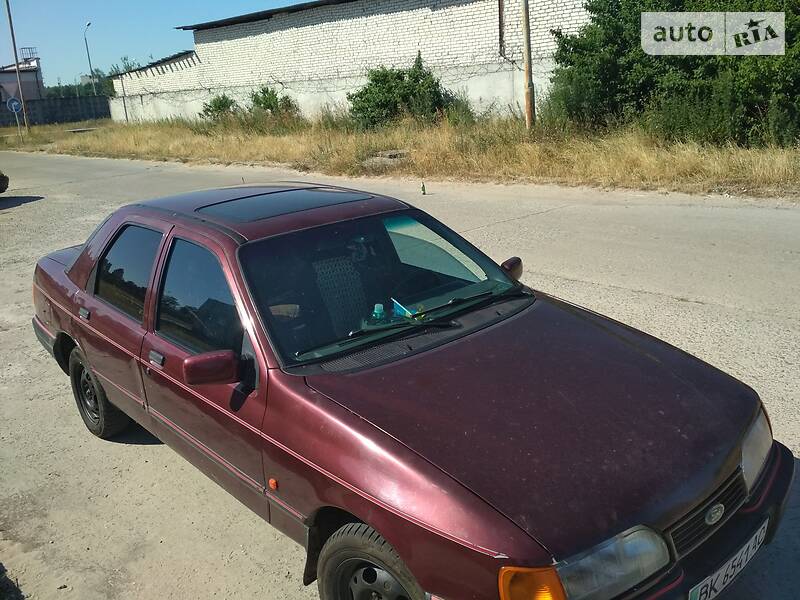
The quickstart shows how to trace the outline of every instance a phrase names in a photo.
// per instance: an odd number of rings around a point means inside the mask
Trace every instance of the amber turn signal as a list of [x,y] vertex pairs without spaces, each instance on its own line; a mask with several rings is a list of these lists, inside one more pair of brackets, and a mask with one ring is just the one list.
[[499,588],[501,600],[568,600],[555,567],[536,568],[502,567],[499,573]]

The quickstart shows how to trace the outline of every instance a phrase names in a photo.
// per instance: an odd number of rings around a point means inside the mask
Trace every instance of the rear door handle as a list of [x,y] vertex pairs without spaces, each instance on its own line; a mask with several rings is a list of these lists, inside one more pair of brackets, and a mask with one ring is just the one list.
[[79,317],[84,320],[88,321],[90,318],[90,311],[84,307],[80,307],[79,310]]
[[163,366],[165,361],[165,357],[161,354],[156,351],[152,350],[149,353],[149,362],[154,365],[159,367]]

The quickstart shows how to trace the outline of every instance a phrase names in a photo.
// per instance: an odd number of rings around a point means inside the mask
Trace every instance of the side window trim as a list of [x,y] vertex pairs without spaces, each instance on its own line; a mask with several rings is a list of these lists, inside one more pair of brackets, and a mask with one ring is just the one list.
[[[119,224],[106,241],[88,277],[84,291],[93,298],[121,315],[142,326],[146,323],[148,299],[153,287],[154,279],[156,272],[169,230],[163,230],[151,225],[131,220],[125,220]],[[143,309],[143,316],[141,320],[108,301],[97,294],[97,274],[99,265],[124,230],[129,226],[133,226],[159,233],[161,237],[158,248],[155,254],[148,280]]]
[[[98,258],[93,265],[91,272],[86,282],[84,290],[89,295],[95,296],[96,286],[96,277],[99,263],[103,259],[125,227],[132,225],[153,231],[161,234],[162,238],[161,245],[156,255],[153,268],[150,275],[150,282],[152,285],[152,279],[155,269],[159,262],[161,252],[163,251],[164,242],[170,229],[164,231],[152,226],[135,221],[127,220],[120,223],[107,239],[98,254]],[[92,238],[102,228],[102,224],[92,235]],[[107,217],[103,225],[111,218]]]
[[239,288],[230,282],[218,253],[211,249],[206,242],[194,237],[181,235],[181,231],[173,227],[166,234],[157,263],[157,269],[152,284],[150,306],[145,309],[150,318],[148,332],[162,340],[177,347],[192,355],[196,355],[197,351],[157,330],[160,301],[164,288],[170,255],[173,247],[178,240],[194,244],[211,253],[219,265],[235,307],[237,316],[241,322],[243,331],[242,357],[246,348],[252,351],[253,379],[251,392],[260,389],[263,381],[262,372],[259,357],[264,360],[263,353],[254,332],[249,331],[245,324],[248,320],[247,313],[237,295],[232,293]]
[[[243,323],[242,312],[231,287],[230,282],[225,274],[225,268],[220,260],[219,255],[205,244],[197,240],[177,234],[173,234],[168,238],[163,254],[163,258],[160,262],[160,269],[157,282],[153,289],[152,323],[150,329],[153,334],[161,339],[182,349],[191,355],[196,355],[204,353],[196,348],[192,348],[182,341],[177,339],[173,336],[158,329],[161,299],[163,294],[169,266],[170,256],[177,242],[182,241],[199,247],[208,252],[216,260],[224,279],[235,308],[237,317],[242,325],[243,335],[247,336],[251,347],[255,347],[255,343]],[[246,346],[243,341],[242,347]]]

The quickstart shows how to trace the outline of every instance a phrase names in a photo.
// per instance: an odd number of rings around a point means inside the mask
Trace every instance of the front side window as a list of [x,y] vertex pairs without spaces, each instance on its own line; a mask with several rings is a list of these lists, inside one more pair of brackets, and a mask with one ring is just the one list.
[[457,235],[420,211],[410,210],[387,215],[367,217],[273,237],[247,244],[240,249],[240,259],[246,280],[273,341],[285,362],[295,364],[341,352],[344,341],[347,348],[357,348],[393,331],[423,323],[425,319],[447,315],[457,306],[463,308],[471,300],[503,293],[517,286],[494,263]]
[[163,233],[139,226],[127,225],[121,231],[98,263],[95,288],[95,295],[140,322],[143,320],[145,295],[155,259]]
[[194,353],[200,353],[221,350],[232,350],[238,354],[242,352],[243,330],[228,284],[218,259],[212,252],[196,244],[177,238],[172,247],[167,263],[158,305],[158,314],[156,328],[158,334]]

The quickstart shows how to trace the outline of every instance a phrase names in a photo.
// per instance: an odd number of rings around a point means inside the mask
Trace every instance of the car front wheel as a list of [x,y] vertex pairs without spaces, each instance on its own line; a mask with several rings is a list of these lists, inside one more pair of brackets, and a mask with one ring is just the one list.
[[321,551],[318,564],[318,583],[321,600],[424,600],[424,594],[416,581],[395,551],[374,529],[363,523],[352,523],[344,526],[334,533],[328,540]]
[[125,429],[130,423],[130,418],[109,402],[103,389],[88,366],[84,355],[78,348],[74,348],[70,354],[69,363],[69,371],[72,388],[79,412],[86,426],[91,433],[103,439],[111,438]]

